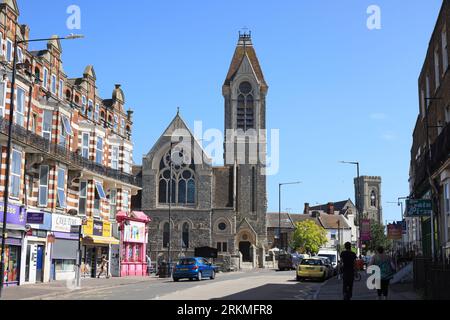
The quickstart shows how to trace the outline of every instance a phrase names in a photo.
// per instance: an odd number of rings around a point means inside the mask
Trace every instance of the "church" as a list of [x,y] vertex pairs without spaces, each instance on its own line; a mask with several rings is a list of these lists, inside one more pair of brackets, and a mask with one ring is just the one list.
[[[266,97],[268,88],[252,42],[250,33],[239,34],[239,39],[222,90],[224,101],[224,166],[211,166],[211,161],[197,141],[179,113],[175,117],[148,153],[143,157],[142,166],[135,167],[134,171],[141,183],[142,190],[133,200],[133,208],[145,212],[152,220],[148,237],[148,254],[152,260],[163,259],[167,260],[169,253],[172,261],[184,256],[193,256],[195,248],[206,247],[218,248],[218,262],[229,268],[261,268],[265,266],[265,257],[268,249],[266,221],[267,205],[265,166],[266,143],[264,131],[266,127]],[[254,156],[255,147],[259,157]]]

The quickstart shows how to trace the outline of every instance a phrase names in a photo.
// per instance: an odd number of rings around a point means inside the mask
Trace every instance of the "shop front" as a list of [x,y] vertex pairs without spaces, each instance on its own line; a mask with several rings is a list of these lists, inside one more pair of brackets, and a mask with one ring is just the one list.
[[[25,253],[22,249],[24,243],[25,229],[26,223],[26,215],[24,206],[19,206],[12,204],[8,204],[6,224],[7,234],[5,245],[5,268],[3,276],[5,286],[16,286],[21,283],[20,279],[21,265],[24,258],[21,256]],[[0,223],[3,224],[3,219],[4,203],[0,201]],[[1,245],[0,247],[0,256],[1,254]]]
[[116,217],[119,224],[119,228],[121,236],[120,249],[120,276],[147,276],[147,271],[146,246],[148,240],[147,224],[151,221],[148,216],[141,212],[130,212],[132,213],[119,212]]
[[[111,232],[112,230],[111,223],[107,221],[96,220],[93,218],[87,218],[87,222],[85,226],[83,226],[83,241],[82,264],[82,277],[88,277],[95,278],[100,274],[103,257],[104,258],[109,261],[111,260],[111,247],[119,244],[119,240],[112,237]],[[107,266],[107,272],[102,273],[102,277],[111,275],[110,264],[109,262]]]
[[52,214],[52,231],[51,236],[54,242],[52,245],[51,254],[52,267],[51,274],[51,278],[54,280],[67,280],[74,279],[76,274],[76,264],[78,249],[79,248],[80,234],[76,231],[82,223],[81,219],[76,217],[57,214]]
[[25,272],[25,284],[33,284],[41,282],[50,282],[51,259],[50,250],[52,245],[47,241],[49,232],[51,232],[52,222],[52,217],[50,213],[38,211],[29,211],[27,213],[27,223],[30,229],[26,232],[26,249]]

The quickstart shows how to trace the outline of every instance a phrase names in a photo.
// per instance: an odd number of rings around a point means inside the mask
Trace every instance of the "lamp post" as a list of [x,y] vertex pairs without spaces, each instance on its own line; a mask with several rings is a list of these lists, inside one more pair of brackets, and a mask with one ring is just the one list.
[[361,256],[362,252],[361,229],[361,214],[360,201],[361,197],[360,182],[360,163],[358,162],[354,162],[342,161],[339,163],[346,164],[356,165],[357,169],[357,173],[356,198],[355,204],[358,212],[357,218],[358,216],[358,224],[359,228],[358,243],[359,253]]
[[284,248],[281,237],[281,192],[282,186],[287,185],[291,185],[300,184],[303,182],[298,181],[297,182],[281,183],[279,185],[279,224],[278,237],[280,245],[280,250]]
[[11,93],[8,134],[6,164],[5,177],[4,194],[4,200],[2,234],[1,252],[0,275],[0,297],[1,299],[4,285],[4,271],[5,267],[4,264],[5,258],[6,226],[9,195],[10,171],[12,147],[12,130],[14,114],[16,74],[17,70],[17,49],[19,44],[55,40],[69,40],[82,38],[85,36],[72,34],[68,36],[60,38],[51,38],[27,40],[18,40],[16,34],[13,46],[13,61],[12,70]]

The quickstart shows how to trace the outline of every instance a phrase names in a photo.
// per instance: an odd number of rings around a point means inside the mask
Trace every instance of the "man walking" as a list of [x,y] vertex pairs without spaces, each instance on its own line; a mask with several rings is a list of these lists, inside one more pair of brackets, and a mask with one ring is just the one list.
[[343,276],[343,286],[344,300],[351,300],[353,292],[353,286],[355,274],[355,262],[357,258],[356,254],[351,251],[352,247],[351,243],[348,242],[344,244],[346,250],[341,253],[342,270]]

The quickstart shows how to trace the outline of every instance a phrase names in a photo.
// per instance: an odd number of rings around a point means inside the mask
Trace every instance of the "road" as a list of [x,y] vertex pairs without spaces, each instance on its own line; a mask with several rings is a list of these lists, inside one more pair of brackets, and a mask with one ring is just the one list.
[[86,292],[73,292],[46,299],[53,300],[208,300],[212,299],[229,300],[312,300],[322,285],[320,282],[306,282],[298,283],[295,279],[295,272],[280,272],[265,270],[223,274],[218,274],[215,280],[191,281],[181,281],[176,283],[169,279],[156,279],[151,282],[130,284],[112,288],[103,288]]

